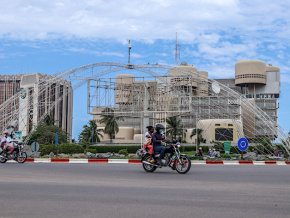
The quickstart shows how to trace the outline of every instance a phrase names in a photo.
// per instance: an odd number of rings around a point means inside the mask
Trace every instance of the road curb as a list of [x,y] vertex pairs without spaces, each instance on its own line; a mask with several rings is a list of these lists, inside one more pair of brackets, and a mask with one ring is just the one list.
[[[136,164],[140,164],[142,163],[140,159],[79,159],[59,158],[50,158],[46,159],[40,158],[27,158],[26,162],[31,163],[31,162],[38,163],[123,163]],[[191,162],[192,164],[215,165],[290,165],[290,161],[200,161],[192,160]]]

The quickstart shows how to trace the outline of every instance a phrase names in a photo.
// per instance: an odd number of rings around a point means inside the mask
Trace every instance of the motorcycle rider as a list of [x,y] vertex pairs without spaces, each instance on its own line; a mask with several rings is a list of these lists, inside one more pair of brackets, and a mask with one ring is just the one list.
[[8,138],[9,134],[8,132],[3,133],[6,135],[1,139],[0,145],[3,150],[7,149],[9,150],[9,154],[8,158],[11,158],[11,155],[14,150],[14,147],[9,145],[11,141],[11,140],[12,139]]
[[149,150],[150,159],[150,163],[154,163],[153,156],[154,152],[153,149],[152,140],[152,136],[154,131],[154,127],[152,126],[148,126],[146,127],[148,130],[149,131],[145,133],[144,143],[145,143],[148,139],[151,139],[151,143],[146,145],[144,144],[144,149],[145,148],[148,148]]
[[161,164],[161,160],[163,157],[164,153],[166,149],[165,147],[161,145],[162,140],[163,141],[166,141],[162,133],[164,128],[165,127],[161,124],[157,124],[155,128],[156,130],[156,131],[152,136],[153,148],[155,152],[160,152],[160,155],[158,161],[157,159],[157,164]]

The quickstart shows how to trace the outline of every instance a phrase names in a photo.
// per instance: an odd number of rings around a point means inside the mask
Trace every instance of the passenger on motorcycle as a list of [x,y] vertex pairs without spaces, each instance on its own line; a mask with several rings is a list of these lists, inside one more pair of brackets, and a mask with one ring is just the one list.
[[148,148],[149,149],[150,161],[152,163],[154,163],[153,156],[154,152],[153,149],[152,140],[152,136],[154,131],[154,127],[152,126],[148,126],[146,127],[148,130],[149,131],[145,133],[144,144],[144,148]]
[[155,152],[160,152],[160,155],[158,161],[157,159],[157,164],[161,164],[161,160],[163,157],[164,153],[166,149],[165,147],[161,145],[162,140],[163,141],[166,141],[162,134],[164,127],[162,124],[157,124],[155,128],[157,132],[153,133],[152,138],[153,144],[153,148]]
[[11,155],[14,150],[14,147],[12,146],[10,146],[11,138],[7,136],[9,136],[9,133],[7,132],[3,133],[6,135],[2,138],[0,143],[1,147],[3,150],[8,149],[9,151],[9,156],[7,157],[11,158]]

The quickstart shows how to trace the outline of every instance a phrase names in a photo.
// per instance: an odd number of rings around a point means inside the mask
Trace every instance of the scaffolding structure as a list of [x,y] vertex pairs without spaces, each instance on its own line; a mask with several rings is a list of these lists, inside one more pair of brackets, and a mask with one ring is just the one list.
[[[35,86],[37,89],[27,93],[27,101],[20,103],[22,93],[18,92],[0,105],[0,135],[17,121],[18,123],[18,131],[22,131],[20,123],[23,118],[19,115],[31,105],[40,105],[41,113],[37,113],[40,118],[34,123],[35,111],[30,110],[28,118],[31,124],[30,132],[25,139],[24,144],[28,142],[33,132],[46,115],[53,112],[65,96],[71,95],[73,91],[88,83],[88,113],[93,114],[102,114],[103,109],[108,107],[114,110],[113,114],[126,117],[125,122],[140,126],[140,119],[143,119],[143,128],[146,123],[151,124],[158,122],[165,122],[166,118],[172,116],[180,116],[183,127],[195,127],[197,121],[208,119],[230,119],[234,122],[242,122],[244,127],[237,132],[243,133],[248,139],[268,137],[283,145],[288,153],[290,149],[288,134],[281,127],[277,125],[277,120],[274,120],[259,107],[244,96],[230,88],[222,84],[200,74],[183,69],[178,69],[179,75],[168,76],[168,72],[172,70],[172,66],[153,64],[128,65],[120,63],[106,62],[91,64],[61,72],[54,75],[41,78]],[[57,96],[49,103],[38,102],[40,98],[50,98],[50,90],[55,90],[52,86],[61,80],[66,80],[72,83],[72,90],[63,90],[62,96]],[[148,77],[134,77],[134,79],[127,76],[120,76],[109,78],[103,76],[125,70],[133,70],[151,75]],[[265,101],[264,106],[270,106]]]
[[181,120],[181,125],[185,128],[195,128],[198,120],[209,119],[229,119],[242,121],[241,96],[218,95],[209,89],[209,96],[198,96],[198,90],[195,84],[199,81],[192,75],[180,76],[176,77],[164,76],[130,77],[127,75],[124,77],[119,76],[116,78],[101,78],[88,80],[88,113],[94,115],[102,115],[105,108],[109,108],[113,109],[115,114],[124,117],[124,121],[119,121],[120,126],[132,126],[135,128],[140,128],[140,117],[145,116],[149,116],[149,121],[148,125],[153,125],[156,123],[166,123],[166,117],[178,116]]

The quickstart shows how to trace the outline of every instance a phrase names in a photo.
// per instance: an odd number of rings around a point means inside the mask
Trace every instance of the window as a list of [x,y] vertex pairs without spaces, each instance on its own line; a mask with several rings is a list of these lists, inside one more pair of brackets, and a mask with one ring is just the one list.
[[215,128],[215,141],[233,141],[233,128]]

